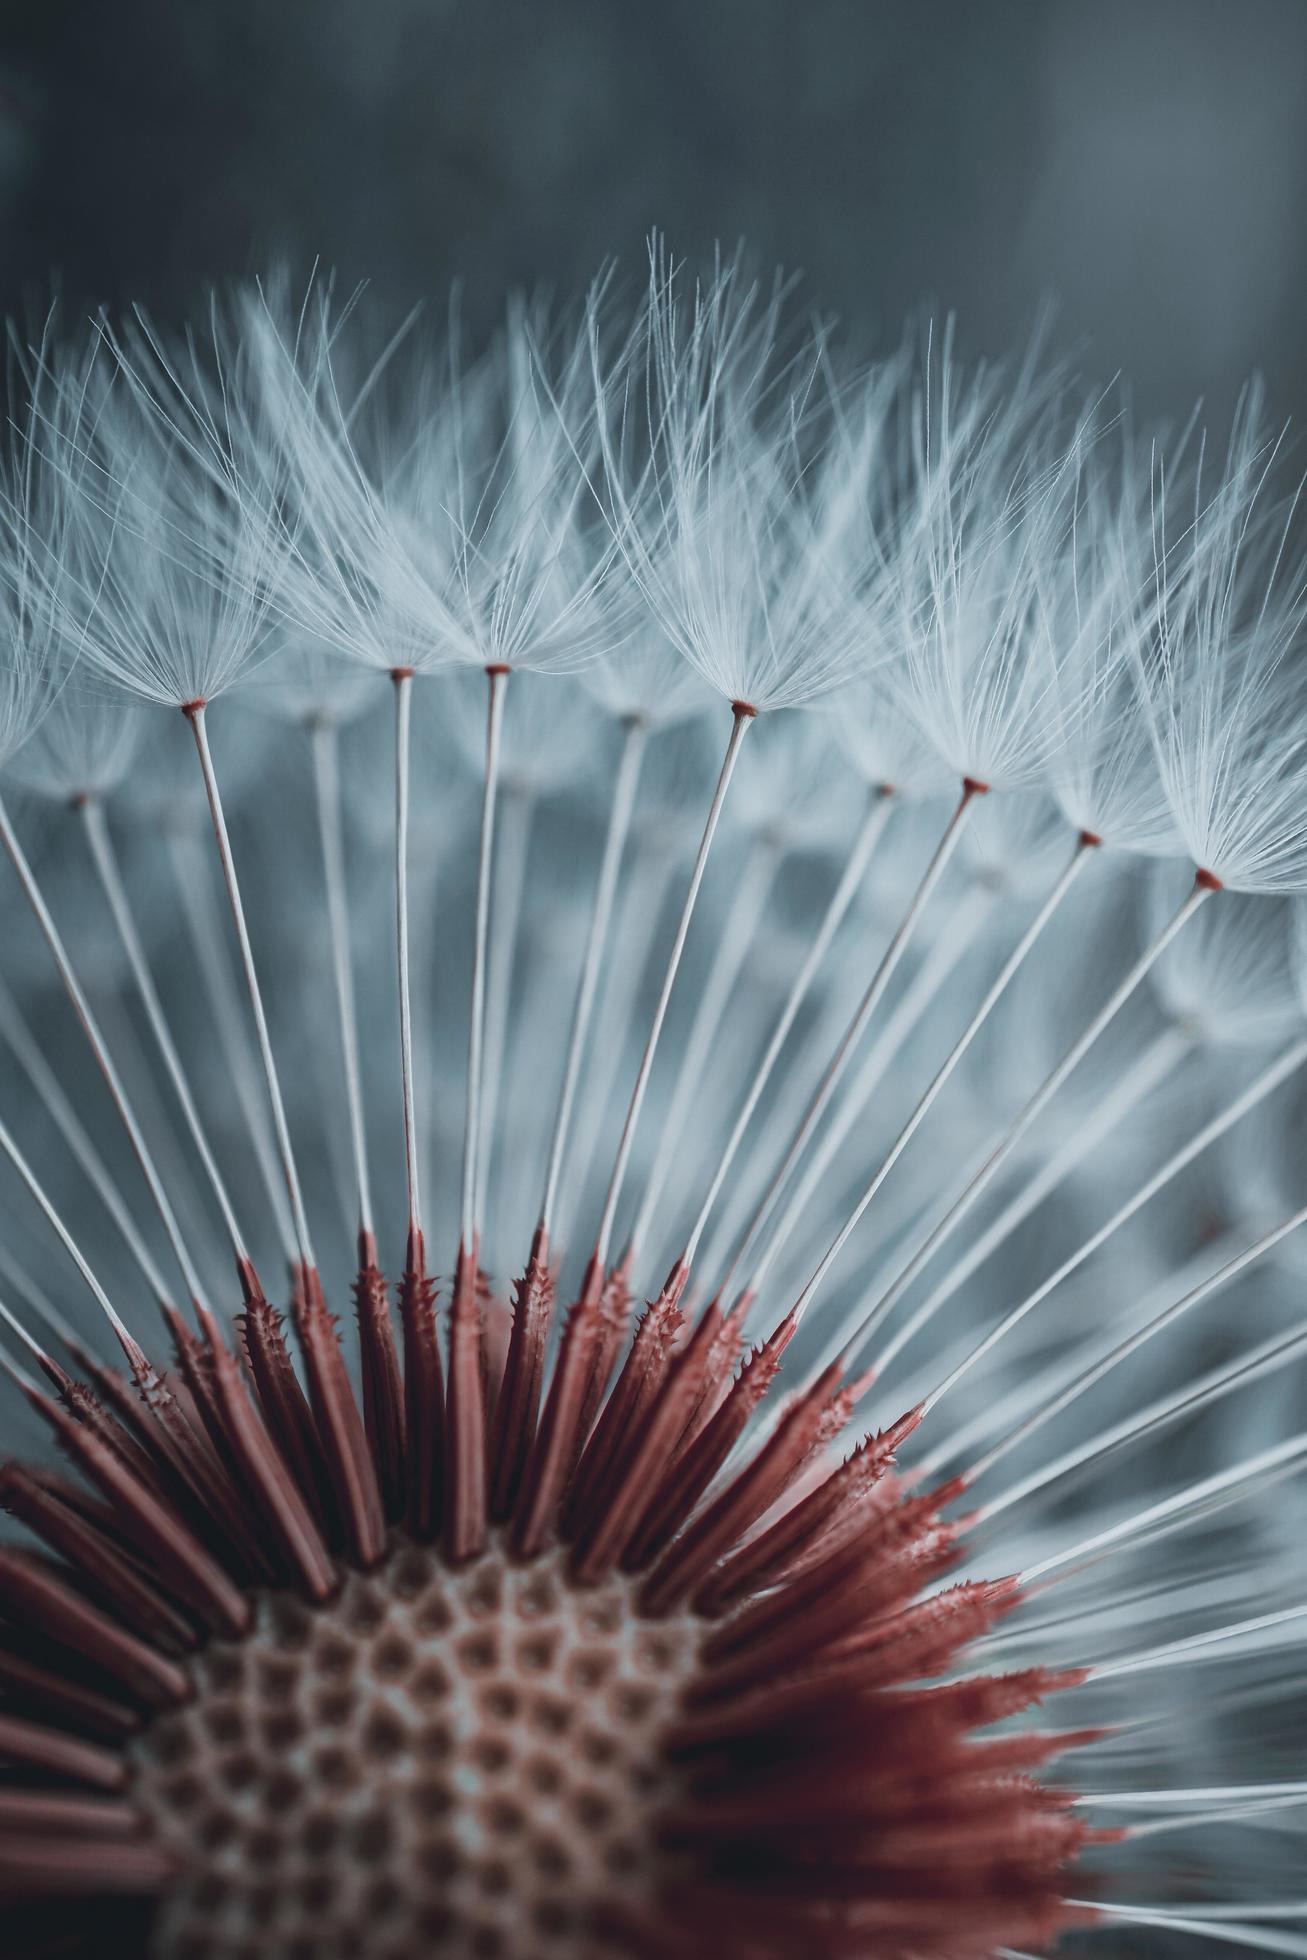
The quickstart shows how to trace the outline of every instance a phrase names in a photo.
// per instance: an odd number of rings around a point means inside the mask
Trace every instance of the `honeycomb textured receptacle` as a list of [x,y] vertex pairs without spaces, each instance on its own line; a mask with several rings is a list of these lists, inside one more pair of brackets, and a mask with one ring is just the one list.
[[625,1578],[582,1591],[567,1583],[556,1555],[517,1567],[495,1552],[456,1572],[433,1550],[401,1542],[375,1573],[350,1575],[337,1598],[318,1608],[285,1594],[265,1594],[248,1638],[213,1645],[194,1663],[195,1701],[154,1721],[132,1752],[136,1800],[182,1865],[149,1948],[156,1960],[207,1960],[272,1952],[312,1960],[363,1952],[394,1960],[429,1952],[523,1960],[549,1953],[601,1952],[604,1921],[671,1876],[656,1830],[661,1798],[675,1793],[658,1744],[694,1663],[698,1635],[688,1618],[641,1620]]

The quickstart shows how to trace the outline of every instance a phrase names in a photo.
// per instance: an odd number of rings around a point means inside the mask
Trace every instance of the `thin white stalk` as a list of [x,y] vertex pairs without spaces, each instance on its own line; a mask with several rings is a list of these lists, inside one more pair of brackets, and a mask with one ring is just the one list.
[[1225,1109],[1200,1129],[1099,1228],[1042,1283],[983,1337],[926,1398],[926,1414],[984,1357],[1160,1191],[1307,1060],[1307,1040],[1296,1043]]
[[[1089,859],[1092,847],[1083,839],[1077,843],[1070,860],[1024,932],[890,1148],[850,1214],[799,1295],[793,1310],[796,1318],[801,1319],[811,1305],[816,1292],[894,1166],[930,1110]],[[874,1310],[845,1342],[850,1353],[873,1332],[876,1324]]]
[[400,668],[392,674],[396,708],[395,841],[396,936],[400,1034],[402,1096],[409,1235],[418,1237],[422,1230],[420,1154],[415,1099],[411,989],[409,881],[408,873],[411,764],[411,719],[413,671]]
[[927,1298],[877,1354],[878,1376],[882,1379],[896,1357],[940,1308],[1063,1180],[1157,1088],[1193,1048],[1193,1037],[1179,1030],[1166,1029],[1120,1071],[1109,1094],[1074,1129],[1067,1140],[1025,1184],[951,1268]]
[[170,841],[175,881],[227,1072],[273,1218],[281,1251],[289,1265],[296,1255],[294,1228],[254,1057],[249,1049],[239,998],[221,928],[221,919],[209,877],[209,861],[198,847],[199,840],[187,832],[174,832]]
[[191,1300],[206,1309],[208,1302],[196,1266],[184,1241],[171,1204],[119,1073],[12,825],[5,805],[0,799],[0,840],[9,856],[44,937],[65,990],[81,1024],[138,1161]]
[[[1266,1633],[1307,1620],[1307,1602],[1300,1602],[1291,1606],[1258,1615],[1169,1642],[1117,1660],[1094,1665],[1090,1671],[1090,1678],[1095,1681],[1119,1677],[1160,1666],[1168,1667],[1195,1659],[1210,1657],[1213,1649],[1223,1648],[1231,1642]],[[1256,1642],[1252,1651],[1263,1651],[1280,1643]]]
[[0,1247],[0,1276],[17,1291],[23,1301],[65,1346],[70,1349],[77,1345],[79,1337],[70,1323],[29,1275],[4,1249]]
[[[492,1229],[487,1195],[492,1186],[493,1159],[499,1120],[501,1086],[503,1081],[513,987],[534,812],[534,794],[529,788],[504,786],[490,924],[491,941],[486,992],[481,1132],[475,1217],[490,1233]],[[502,1195],[503,1178],[494,1185]]]
[[[1290,1901],[1242,1902],[1226,1904],[1202,1905],[1202,1917],[1215,1923],[1246,1919],[1272,1921],[1307,1918],[1307,1899]],[[1128,1904],[1119,1905],[1094,1902],[1095,1910],[1126,1913],[1147,1912],[1153,1919],[1184,1917],[1189,1907],[1151,1907]]]
[[462,1247],[471,1257],[477,1236],[477,1188],[482,1119],[483,1061],[487,952],[495,819],[502,739],[503,710],[509,675],[506,669],[487,669],[488,693],[484,771],[474,935],[460,1219]]
[[[1114,1591],[1102,1589],[1088,1599],[1082,1592],[1060,1611],[1023,1617],[1020,1623],[982,1637],[975,1643],[975,1653],[998,1651],[1009,1656],[1022,1646],[1041,1649],[1045,1657],[1052,1651],[1053,1636],[1070,1632],[1081,1646],[1091,1628],[1102,1634],[1122,1627],[1134,1637],[1153,1622],[1172,1627],[1228,1605],[1233,1590],[1253,1577],[1251,1570],[1237,1571],[1229,1565],[1217,1565],[1213,1576],[1200,1583],[1170,1581],[1126,1585]],[[1141,1713],[1127,1725],[1131,1730],[1145,1727],[1157,1717]],[[1264,1566],[1258,1566],[1257,1576],[1264,1582],[1268,1576]]]
[[1081,1808],[1153,1808],[1192,1803],[1199,1806],[1238,1801],[1251,1803],[1266,1800],[1307,1797],[1307,1781],[1144,1790],[1094,1791],[1076,1797],[1075,1804]]
[[289,1198],[299,1258],[307,1269],[315,1266],[311,1238],[261,992],[221,798],[208,740],[203,703],[187,711],[195,742],[255,1027],[281,1165]]
[[[420,830],[415,838],[410,831],[406,878],[406,908],[409,954],[407,965],[411,998],[418,1003],[416,1015],[411,1021],[411,1070],[414,1083],[435,1082],[435,1055],[440,994],[446,974],[442,959],[444,937],[441,928],[442,895],[438,881],[442,865],[441,840]],[[437,1136],[448,1142],[444,1129],[447,1114],[441,1098],[433,1094],[420,1096],[413,1111],[416,1156],[420,1169],[419,1185],[424,1197],[437,1183]]]
[[[953,1422],[931,1450],[918,1458],[913,1467],[914,1477],[928,1478],[961,1461],[969,1451],[1025,1419],[1076,1381],[1084,1369],[1111,1354],[1126,1329],[1132,1332],[1149,1325],[1156,1315],[1169,1309],[1178,1294],[1216,1273],[1243,1244],[1238,1231],[1229,1228],[1196,1246],[1162,1280],[1155,1279],[1140,1295],[1128,1297],[1121,1313],[1102,1322],[1089,1314],[1078,1338],[1068,1350],[1058,1346],[1040,1366],[1027,1359],[1007,1362],[997,1373],[1003,1392],[977,1396],[977,1410],[967,1423]],[[1105,1347],[1099,1338],[1105,1331],[1109,1338]]]
[[1129,1839],[1133,1841],[1190,1830],[1208,1828],[1215,1824],[1257,1825],[1307,1805],[1307,1792],[1233,1804],[1226,1807],[1180,1813],[1127,1827]]
[[627,1243],[632,1261],[638,1260],[678,1149],[684,1149],[684,1129],[696,1096],[702,1092],[704,1075],[737,981],[765,910],[780,860],[777,840],[764,836],[752,848],[725,916],[682,1051],[650,1167],[643,1181],[642,1198]]
[[611,951],[604,965],[592,1040],[588,1043],[591,1060],[576,1118],[577,1151],[570,1153],[566,1184],[560,1187],[558,1211],[574,1221],[584,1195],[598,1175],[607,1179],[607,1165],[601,1151],[609,1113],[615,1109],[624,1063],[646,978],[652,973],[654,945],[678,866],[664,838],[645,836],[634,856],[611,940]]
[[[1177,1683],[1168,1684],[1168,1693],[1153,1714],[1113,1725],[1127,1750],[1136,1736],[1150,1729],[1167,1728],[1173,1733],[1177,1716],[1191,1715],[1196,1720],[1209,1724],[1215,1717],[1244,1716],[1250,1712],[1282,1707],[1286,1685],[1301,1688],[1304,1677],[1278,1666],[1269,1677],[1253,1675],[1234,1676],[1228,1671],[1218,1680],[1204,1679],[1187,1695],[1179,1691]],[[1103,1754],[1113,1745],[1105,1739]]]
[[207,1177],[237,1261],[247,1258],[244,1239],[198,1112],[186,1073],[175,1045],[136,925],[102,806],[94,797],[83,800],[81,811],[86,839],[96,873],[113,918],[144,1013]]
[[753,713],[734,708],[731,731],[689,881],[656,1007],[627,1109],[595,1241],[593,1260],[597,1271],[606,1264],[614,1224],[648,1083],[707,862],[744,735],[753,718]]
[[[1084,1468],[1132,1442],[1146,1438],[1173,1421],[1199,1412],[1307,1349],[1307,1324],[1305,1320],[1290,1333],[1273,1337],[1230,1366],[1209,1372],[1177,1393],[1157,1399],[1140,1412],[1122,1420],[1034,1472],[972,1512],[976,1527],[1067,1475]],[[999,1460],[1032,1425],[1028,1424],[1005,1439],[966,1473],[970,1487],[991,1464]],[[1090,1384],[1083,1376],[1068,1393],[1054,1398],[1038,1412],[1040,1422],[1055,1415]],[[1104,1369],[1087,1371],[1096,1380]]]
[[[911,1472],[917,1481],[927,1480],[999,1431],[1006,1434],[1006,1426],[1021,1421],[1072,1383],[1084,1367],[1086,1354],[1103,1355],[1092,1340],[1084,1340],[1069,1353],[1060,1352],[1041,1366],[1007,1365],[1001,1370],[1002,1392],[982,1398],[969,1421],[955,1422],[933,1448],[914,1461]],[[1130,1300],[1128,1311],[1110,1326],[1144,1326],[1160,1308],[1171,1304],[1178,1280],[1186,1287],[1195,1278],[1215,1272],[1229,1252],[1238,1248],[1238,1234],[1227,1229],[1217,1239],[1205,1242],[1160,1283],[1155,1282],[1137,1299]]]
[[[0,1369],[14,1385],[38,1394],[42,1392],[42,1383],[24,1367],[0,1348]],[[20,1424],[26,1422],[34,1435],[45,1441],[49,1434],[31,1408],[20,1403],[17,1412]],[[0,1318],[5,1318],[4,1311],[0,1306]]]
[[[521,1230],[538,1222],[542,1174],[552,1133],[555,1107],[548,1094],[541,1095],[541,1078],[560,1055],[560,1002],[551,978],[560,978],[569,1001],[580,932],[572,910],[564,904],[540,909],[533,918],[530,938],[531,980],[515,998],[506,1033],[501,1097],[494,1144],[494,1170],[488,1186],[490,1215],[486,1217],[487,1268],[503,1270],[514,1264],[521,1273]],[[545,1084],[547,1092],[556,1089],[556,1080]]]
[[549,1150],[539,1221],[546,1240],[552,1231],[582,1063],[610,929],[620,869],[636,797],[647,740],[647,726],[634,717],[625,723],[623,745],[616,775],[571,1022],[566,1057]]
[[[0,1299],[0,1319],[12,1332],[39,1364],[50,1359],[46,1351],[7,1306],[4,1301]],[[33,1387],[37,1386],[34,1380],[28,1376],[27,1381]]]
[[[973,1472],[977,1478],[1016,1444],[1070,1404],[1163,1330],[1220,1290],[1307,1221],[1306,1206],[1250,1244],[1113,1348],[1108,1354],[1079,1375],[1053,1400],[1027,1417],[1019,1427],[978,1460]],[[926,1399],[927,1412],[935,1404],[941,1391]],[[998,1505],[987,1507],[982,1516]]]
[[72,1236],[4,1124],[0,1120],[0,1146],[67,1253],[124,1346],[135,1346],[132,1337]]
[[350,1133],[360,1234],[370,1239],[374,1231],[360,1059],[341,806],[338,731],[334,723],[320,720],[311,727],[316,809],[328,913],[328,923]]
[[170,1300],[169,1290],[110,1172],[63,1091],[7,988],[0,982],[0,1032],[23,1069],[50,1118],[113,1221],[131,1257],[155,1300],[162,1305]]
[[[1068,1904],[1108,1916],[1117,1923],[1182,1933],[1200,1939],[1209,1939],[1300,1960],[1307,1956],[1307,1937],[1265,1930],[1245,1920],[1216,1915],[1209,1909],[1200,1914],[1181,1911],[1173,1912],[1096,1900],[1067,1900]],[[1247,1907],[1231,1907],[1229,1912],[1245,1915],[1252,1909]]]
[[1307,1432],[1299,1432],[1253,1457],[1195,1483],[1026,1568],[1019,1577],[1023,1589],[1053,1573],[1081,1566],[1099,1555],[1156,1535],[1156,1526],[1188,1521],[1191,1514],[1200,1515],[1243,1497],[1268,1474],[1295,1467],[1307,1454]]
[[733,1162],[800,1009],[858,890],[861,886],[876,847],[892,813],[893,799],[888,791],[880,791],[875,796],[806,957],[796,975],[720,1159],[687,1242],[686,1260],[692,1263]]
[[140,1124],[151,1140],[155,1161],[167,1167],[168,1190],[183,1237],[199,1270],[205,1275],[227,1273],[226,1241],[220,1227],[215,1238],[213,1215],[207,1192],[197,1181],[186,1138],[176,1127],[174,1108],[165,1084],[161,1081],[152,1049],[147,1051],[137,1019],[128,1007],[128,988],[115,985],[97,986],[98,974],[87,973],[88,988],[103,1035],[132,1098]]
[[871,979],[862,998],[810,1100],[785,1155],[766,1188],[718,1290],[725,1296],[734,1289],[739,1270],[749,1271],[748,1262],[801,1154],[829,1105],[868,1024],[904,954],[927,903],[961,839],[976,789],[967,783],[949,819],[922,878]]
[[[782,1251],[795,1245],[815,1194],[824,1187],[832,1165],[838,1160],[848,1137],[864,1115],[878,1085],[911,1034],[976,941],[993,910],[993,893],[988,889],[965,892],[955,905],[947,928],[924,955],[865,1056],[783,1205],[774,1215],[763,1246],[752,1267],[748,1284],[759,1295]],[[843,1343],[837,1341],[831,1357],[842,1351]],[[877,1258],[876,1268],[879,1272],[884,1258]]]
[[1109,996],[1051,1073],[1004,1132],[976,1172],[949,1205],[872,1308],[868,1322],[879,1326],[937,1250],[965,1217],[1028,1130],[1135,992],[1167,947],[1212,893],[1210,885],[1196,881],[1186,899]]

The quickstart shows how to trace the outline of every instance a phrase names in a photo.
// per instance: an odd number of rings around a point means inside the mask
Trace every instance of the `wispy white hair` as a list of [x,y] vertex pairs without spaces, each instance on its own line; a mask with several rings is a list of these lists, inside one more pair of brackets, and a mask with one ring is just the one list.
[[245,346],[215,302],[208,337],[169,349],[142,315],[121,336],[104,329],[110,350],[92,372],[59,377],[37,437],[44,466],[68,486],[66,549],[50,590],[64,639],[100,678],[138,700],[175,707],[211,700],[226,690],[261,649],[281,545],[276,490],[261,470],[267,446]]
[[886,672],[904,711],[959,777],[1008,788],[1036,780],[1054,735],[1058,704],[1034,629],[1038,571],[1059,537],[1070,472],[1060,429],[1058,374],[1043,371],[1039,338],[1015,371],[982,364],[967,372],[955,356],[953,324],[948,322],[937,353],[932,329],[919,363],[905,372],[902,408],[904,435],[903,515],[897,567],[881,598],[890,615],[882,629],[902,655]]
[[[42,465],[36,440],[56,391],[46,343],[26,355],[16,348],[12,380],[20,401],[9,426],[0,481],[0,765],[7,761],[25,742],[67,680],[72,655],[61,629],[55,594],[68,549],[70,499],[66,483]],[[95,348],[65,358],[84,375],[94,365]]]
[[934,747],[925,741],[916,722],[904,713],[890,690],[870,679],[851,683],[843,689],[828,710],[819,705],[814,713],[829,712],[841,747],[867,786],[915,796],[931,794],[955,785],[956,776]]
[[512,305],[504,329],[478,362],[463,365],[457,333],[452,330],[441,362],[427,371],[427,398],[415,437],[384,487],[385,500],[410,548],[397,576],[397,601],[420,636],[430,592],[449,617],[446,657],[468,664],[556,671],[579,667],[623,637],[622,628],[595,599],[613,548],[601,531],[564,415],[582,377],[580,350],[552,335],[542,306]]
[[551,376],[556,344],[542,307],[516,304],[492,346],[476,360],[464,359],[456,313],[440,346],[412,333],[367,352],[357,320],[333,313],[329,291],[313,291],[302,314],[288,315],[283,291],[245,297],[245,322],[284,451],[296,519],[283,573],[281,605],[308,630],[346,654],[381,669],[461,664],[544,670],[578,667],[623,634],[596,597],[612,547],[599,532],[597,515],[556,400],[574,396],[581,368],[577,347]]
[[663,633],[652,623],[638,624],[624,641],[582,671],[583,682],[617,720],[655,727],[670,726],[694,714],[705,705],[706,691],[697,674]]
[[[1299,1027],[1303,1010],[1297,994],[1289,900],[1231,893],[1222,902],[1204,907],[1189,929],[1169,945],[1152,975],[1156,992],[1176,1019],[1190,1022],[1207,1036],[1227,1043],[1252,1044],[1280,1041]],[[1187,874],[1175,864],[1156,866],[1147,885],[1146,908],[1151,930],[1158,930],[1182,898]]]
[[87,686],[74,674],[34,731],[15,754],[9,772],[20,784],[43,796],[67,800],[82,796],[104,797],[120,786],[139,757],[145,732],[141,712],[115,700],[106,699],[103,690]]
[[861,512],[844,500],[823,492],[809,439],[823,377],[822,336],[814,331],[794,354],[784,351],[781,338],[782,286],[764,292],[749,280],[738,256],[701,284],[693,284],[654,241],[647,292],[632,329],[613,352],[601,295],[590,302],[588,330],[602,463],[595,485],[623,560],[658,624],[715,693],[763,712],[808,702],[850,677],[864,648],[850,593]]
[[1057,550],[1041,555],[1036,566],[1036,630],[1040,657],[1051,677],[1053,739],[1048,758],[1048,785],[1070,824],[1119,848],[1174,855],[1182,850],[1136,691],[1138,664],[1155,628],[1157,590],[1146,519],[1148,466],[1123,426],[1095,434],[1093,409],[1074,444],[1075,479],[1067,525]]
[[[1307,561],[1291,539],[1300,496],[1281,496],[1273,476],[1281,441],[1263,425],[1261,389],[1253,386],[1241,400],[1222,476],[1209,496],[1202,452],[1177,487],[1159,455],[1155,469],[1154,540],[1160,591],[1156,634],[1138,666],[1141,701],[1175,826],[1192,861],[1230,887],[1280,893],[1307,885],[1307,707],[1298,662],[1307,616]],[[1174,537],[1176,505],[1192,499],[1192,511]]]
[[394,463],[388,451],[400,438],[385,401],[385,385],[410,322],[388,339],[362,307],[357,293],[338,303],[330,279],[314,282],[296,306],[286,272],[236,294],[234,303],[271,438],[264,468],[284,480],[289,532],[276,595],[277,609],[289,625],[339,653],[385,672],[399,664],[421,669],[444,660],[442,635],[412,638],[392,591],[404,555],[378,489]]
[[271,714],[313,727],[348,723],[379,700],[373,677],[357,663],[350,662],[331,648],[293,628],[274,628],[263,657],[243,681],[243,695],[251,704],[266,708]]

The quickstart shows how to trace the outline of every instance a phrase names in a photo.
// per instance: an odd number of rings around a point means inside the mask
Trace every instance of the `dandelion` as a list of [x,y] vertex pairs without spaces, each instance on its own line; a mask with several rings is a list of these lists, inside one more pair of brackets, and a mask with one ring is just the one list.
[[[576,314],[519,301],[484,351],[412,318],[392,330],[321,280],[297,307],[284,279],[222,297],[175,343],[141,319],[27,357],[0,513],[0,831],[19,893],[2,965],[0,1372],[14,1448],[0,1491],[0,1887],[13,1951],[329,1954],[1021,1956],[1135,1940],[1303,1950],[1292,1871],[1307,1808],[1296,1733],[1304,1617],[1300,1128],[1307,988],[1294,497],[1251,397],[1215,481],[1195,432],[1162,454],[1043,358],[968,369],[947,333],[854,373],[826,327],[788,338],[792,293],[726,261],[698,286],[658,248],[634,301],[606,276]],[[403,1245],[394,1323],[382,1260]],[[427,1246],[451,1250],[444,1300]]]

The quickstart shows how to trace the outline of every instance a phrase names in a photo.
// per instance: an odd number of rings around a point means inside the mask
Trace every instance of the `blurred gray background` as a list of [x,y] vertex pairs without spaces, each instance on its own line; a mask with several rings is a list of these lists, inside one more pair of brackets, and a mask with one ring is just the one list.
[[1085,341],[1094,372],[1130,372],[1145,412],[1179,412],[1201,393],[1219,414],[1250,367],[1265,371],[1277,410],[1307,408],[1302,332],[1307,292],[1307,7],[1302,0],[649,0],[5,0],[0,48],[0,279],[7,308],[47,294],[52,270],[73,305],[142,298],[167,318],[181,314],[211,275],[253,271],[284,252],[306,267],[316,254],[404,305],[465,276],[472,313],[488,312],[509,282],[583,283],[608,253],[638,270],[647,228],[661,224],[681,255],[745,236],[763,256],[805,271],[813,297],[883,343],[921,301],[958,308],[965,345],[997,352],[1026,329],[1043,294],[1059,300],[1063,336]]

